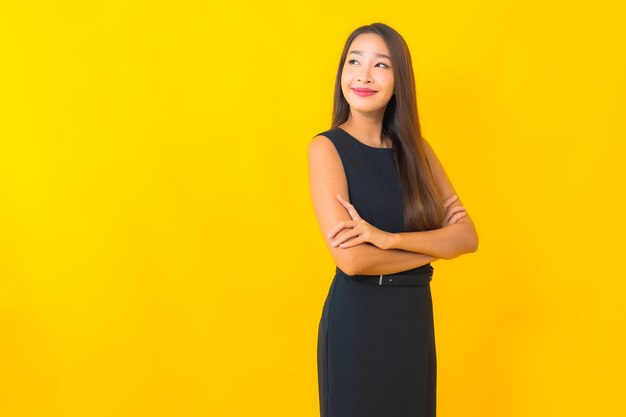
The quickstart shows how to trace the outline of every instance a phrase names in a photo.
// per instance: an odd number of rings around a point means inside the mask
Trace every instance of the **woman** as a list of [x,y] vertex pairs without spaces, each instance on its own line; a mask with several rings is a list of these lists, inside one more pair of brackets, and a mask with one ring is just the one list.
[[475,228],[431,146],[420,134],[413,72],[409,50],[400,34],[385,24],[376,23],[356,29],[347,39],[341,56],[335,87],[332,128],[313,137],[308,148],[310,187],[313,206],[327,245],[336,264],[335,274],[324,304],[318,335],[318,368],[321,417],[433,417],[436,409],[436,359],[432,302],[430,288],[433,270],[431,262],[441,259],[451,259],[477,250],[478,238]]

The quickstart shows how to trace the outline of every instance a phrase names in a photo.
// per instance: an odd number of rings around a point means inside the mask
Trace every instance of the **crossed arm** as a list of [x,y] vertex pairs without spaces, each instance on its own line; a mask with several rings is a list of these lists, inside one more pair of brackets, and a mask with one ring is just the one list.
[[420,252],[448,260],[467,253],[476,252],[478,244],[478,239],[472,222],[465,220],[467,215],[456,223],[445,226],[440,229],[416,232],[392,233],[391,248],[414,252]]
[[368,242],[351,247],[337,249],[345,253],[342,265],[338,265],[347,275],[378,275],[382,274],[386,275],[408,270],[413,269],[437,260],[438,258],[426,254],[397,249],[381,249]]
[[[338,267],[349,275],[362,274],[370,275],[389,274],[415,268],[438,259],[450,259],[465,253],[473,252],[477,249],[478,239],[473,223],[467,214],[457,222],[440,229],[421,232],[393,233],[392,248],[381,249],[367,242],[347,248],[333,247],[328,236],[331,229],[342,220],[351,220],[350,216],[343,206],[335,199],[337,194],[348,195],[347,181],[340,157],[329,138],[319,135],[310,142],[308,150],[310,190],[314,208],[326,243]],[[435,181],[445,199],[456,194],[440,163],[430,145],[426,143],[425,148]],[[461,204],[459,198],[452,206]],[[347,231],[342,231],[336,236],[340,236]]]

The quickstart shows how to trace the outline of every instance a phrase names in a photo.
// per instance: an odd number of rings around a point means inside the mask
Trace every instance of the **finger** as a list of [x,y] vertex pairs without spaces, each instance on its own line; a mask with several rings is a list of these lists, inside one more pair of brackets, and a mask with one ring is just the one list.
[[338,224],[333,227],[327,236],[329,239],[333,237],[337,232],[343,228],[343,221],[340,221]]
[[444,206],[448,207],[451,204],[458,199],[457,195],[455,194],[450,197],[444,202]]
[[352,220],[342,220],[334,227],[331,230],[327,236],[330,239],[343,229],[346,228],[350,227],[354,227],[356,224],[356,222]]
[[455,223],[462,218],[466,216],[466,212],[456,213],[452,218],[451,221]]
[[361,218],[360,216],[352,204],[341,197],[340,194],[337,194],[337,197],[339,200],[344,206],[348,211],[353,220],[360,220]]
[[345,242],[339,245],[342,248],[347,248],[355,246],[363,242],[364,240],[360,236],[356,238],[349,241],[350,242]]
[[449,213],[453,214],[461,211],[465,211],[465,210],[464,206],[454,206],[449,208]]
[[330,243],[332,247],[336,247],[345,242],[349,238],[354,236],[355,235],[351,232],[353,231],[349,231],[339,236]]
[[452,223],[452,219],[454,215],[454,213],[450,214],[452,213],[447,213],[445,221],[446,224],[450,224]]
[[343,221],[342,221],[337,224],[337,225],[333,227],[327,236],[330,239],[343,228]]
[[341,203],[343,204],[344,202],[348,202],[340,195],[342,194],[337,194],[336,196]]
[[450,224],[451,220],[452,216],[453,218],[454,213],[451,213],[448,211],[445,216],[445,224]]
[[335,239],[335,240],[331,242],[331,246],[336,247],[343,243],[347,240],[359,234],[359,232],[353,229],[349,231],[348,231]]
[[464,207],[462,206],[452,206],[454,207],[449,207],[445,214],[446,220],[447,218],[446,222],[450,221],[451,217],[458,212],[465,211]]
[[352,222],[352,220],[342,220],[332,229],[328,236],[330,238],[331,238],[337,233],[343,229],[349,226],[348,223],[348,222]]
[[348,210],[349,213],[352,218],[352,219],[356,221],[361,220],[361,217],[353,206],[351,206]]

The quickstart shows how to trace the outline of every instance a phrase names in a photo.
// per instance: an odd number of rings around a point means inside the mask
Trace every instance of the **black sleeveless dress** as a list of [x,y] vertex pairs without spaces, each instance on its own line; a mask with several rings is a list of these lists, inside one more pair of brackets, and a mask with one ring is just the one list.
[[[434,417],[436,410],[436,357],[432,303],[429,278],[420,286],[382,286],[357,280],[337,267],[325,301],[319,326],[317,353],[319,393],[321,417]],[[341,128],[336,127],[321,133],[333,142],[343,163],[349,190],[349,200],[363,219],[379,229],[391,232],[404,232],[401,187],[393,156],[394,149],[372,147],[361,142]],[[435,270],[430,263],[409,271]]]

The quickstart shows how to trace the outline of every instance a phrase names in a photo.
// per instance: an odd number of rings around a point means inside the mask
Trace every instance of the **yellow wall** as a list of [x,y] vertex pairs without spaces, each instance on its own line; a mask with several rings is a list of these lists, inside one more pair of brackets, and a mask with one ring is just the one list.
[[626,359],[623,255],[624,239],[625,61],[624,2],[462,2],[316,2],[300,6],[288,1],[214,4],[201,1],[123,1],[96,2],[3,1],[0,6],[0,416],[318,416],[316,353],[317,326],[334,267],[319,230],[309,198],[305,149],[310,138],[329,127],[333,84],[339,53],[352,28],[379,20],[399,29],[409,44],[414,61],[423,134],[434,147],[479,231],[480,251],[453,260],[435,262],[433,288],[438,355],[438,416],[618,416],[626,413],[622,396]]

